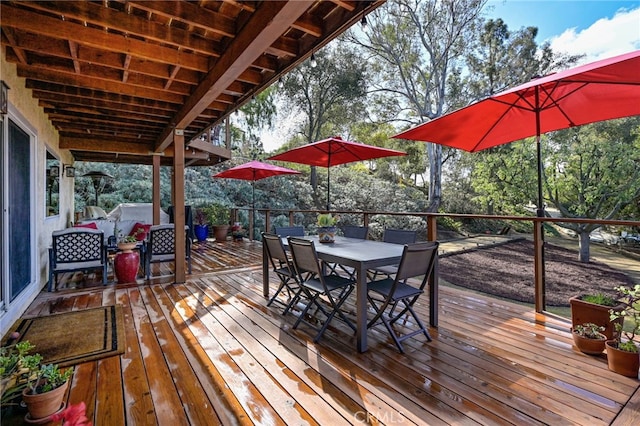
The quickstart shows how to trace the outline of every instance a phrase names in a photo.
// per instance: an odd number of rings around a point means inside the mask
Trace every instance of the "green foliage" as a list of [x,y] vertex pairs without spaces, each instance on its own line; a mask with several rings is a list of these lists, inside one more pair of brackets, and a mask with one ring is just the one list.
[[325,213],[327,214],[318,214],[317,219],[317,225],[320,227],[331,227],[336,225],[339,219],[338,217],[334,217],[329,213]]
[[609,296],[603,293],[599,293],[597,294],[590,294],[581,296],[581,300],[586,302],[604,306],[616,306],[617,304],[616,300]]
[[208,219],[211,224],[216,225],[224,225],[230,223],[230,208],[224,205],[215,203],[209,205],[202,208],[202,210]]
[[582,324],[574,326],[574,332],[579,335],[591,339],[597,339],[599,340],[604,339],[607,337],[601,333],[605,331],[605,327],[592,323],[586,323]]
[[0,388],[1,392],[0,405],[5,405],[9,404],[21,395],[22,391],[27,387],[27,382],[29,367],[38,364],[41,359],[41,355],[28,355],[36,347],[28,341],[23,341],[10,345],[4,346],[0,348]]
[[[635,338],[640,335],[640,284],[636,284],[634,287],[620,286],[614,289],[619,292],[620,296],[619,301],[625,306],[619,311],[609,310],[611,322],[621,317],[624,319],[623,324],[615,323],[616,333],[616,340],[618,344],[618,349],[625,350],[631,352],[639,352]],[[622,337],[626,338],[626,341],[622,341]]]

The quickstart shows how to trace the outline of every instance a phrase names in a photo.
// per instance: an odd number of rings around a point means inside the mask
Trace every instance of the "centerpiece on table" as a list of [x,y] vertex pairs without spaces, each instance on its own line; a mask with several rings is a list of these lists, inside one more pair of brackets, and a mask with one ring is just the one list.
[[339,217],[334,217],[329,213],[325,213],[317,215],[318,234],[320,243],[332,243],[335,241],[336,225],[339,220]]

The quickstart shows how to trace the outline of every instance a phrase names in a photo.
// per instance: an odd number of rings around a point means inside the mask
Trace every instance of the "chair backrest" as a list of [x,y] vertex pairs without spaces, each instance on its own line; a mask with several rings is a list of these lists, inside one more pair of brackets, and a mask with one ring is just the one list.
[[383,236],[383,241],[396,244],[412,244],[416,242],[417,232],[413,230],[389,229],[385,229]]
[[365,226],[346,225],[342,229],[344,237],[362,239],[367,239],[369,230],[369,228]]
[[303,274],[310,273],[320,280],[324,284],[322,277],[322,269],[313,241],[293,237],[289,237],[288,240],[289,247],[295,268],[298,275],[302,281]]
[[[164,255],[175,254],[175,224],[163,224],[151,226],[148,235],[148,244],[147,255],[153,256],[156,255]],[[189,227],[185,226],[187,248],[186,253],[188,258],[190,255],[190,248],[191,246],[189,236]]]
[[54,259],[56,264],[67,263],[75,263],[99,261],[104,262],[106,257],[103,231],[87,228],[68,228],[63,230],[53,231],[52,236],[52,248]]
[[292,226],[288,227],[275,227],[275,234],[276,234],[282,237],[287,237],[291,236],[296,237],[303,237],[304,235],[304,227],[300,226]]
[[[185,225],[189,227],[189,232],[188,234],[190,239],[195,239],[195,234],[193,224],[193,214],[192,209],[190,205],[185,205]],[[174,213],[174,206],[172,205],[168,207],[169,223],[175,223],[174,218],[175,214]]]
[[396,282],[405,281],[409,278],[423,276],[420,288],[424,288],[425,285],[433,271],[438,252],[439,242],[421,242],[419,243],[409,244],[405,245],[398,271],[395,278]]
[[275,263],[277,261],[281,264],[288,264],[288,257],[281,239],[278,235],[273,234],[269,234],[262,232],[262,241],[266,248],[268,257],[271,259],[272,265],[274,269],[280,266]]

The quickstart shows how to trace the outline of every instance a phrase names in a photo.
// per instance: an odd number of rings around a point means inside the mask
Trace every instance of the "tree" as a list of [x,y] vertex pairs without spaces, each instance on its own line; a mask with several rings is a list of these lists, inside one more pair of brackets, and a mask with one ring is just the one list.
[[[368,66],[377,72],[378,77],[374,85],[376,92],[384,98],[377,100],[388,108],[394,107],[398,121],[413,125],[441,116],[448,108],[456,104],[446,97],[450,80],[459,75],[464,52],[475,32],[485,0],[399,0],[388,2],[371,14],[367,31],[362,37],[353,32],[352,41],[373,54],[372,63]],[[443,151],[441,145],[425,144],[429,163],[429,202],[428,211],[437,211],[441,201]]]
[[[334,135],[343,135],[347,138],[350,124],[359,121],[364,111],[364,99],[366,92],[366,75],[364,61],[354,50],[345,45],[338,44],[314,53],[315,67],[308,61],[289,73],[284,79],[281,93],[287,100],[291,114],[300,113],[304,118],[300,131],[302,143],[310,143]],[[310,181],[315,194],[318,187],[317,172],[312,166]],[[318,207],[323,204],[316,193],[315,200]]]
[[[553,136],[549,164],[546,169],[547,197],[565,218],[590,218],[617,219],[624,209],[638,203],[640,196],[640,117],[618,119],[556,132]],[[573,223],[560,225],[576,232],[579,237],[579,259],[583,262],[589,262],[589,234],[601,225]]]

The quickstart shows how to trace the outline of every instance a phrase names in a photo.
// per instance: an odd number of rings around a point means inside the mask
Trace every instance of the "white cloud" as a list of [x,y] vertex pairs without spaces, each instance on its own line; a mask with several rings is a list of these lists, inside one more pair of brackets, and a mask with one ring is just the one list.
[[577,32],[575,28],[569,29],[560,35],[550,38],[551,47],[554,51],[572,54],[586,54],[585,63],[618,55],[640,49],[640,7],[632,10],[620,9],[613,18],[603,18],[598,20],[587,29]]

